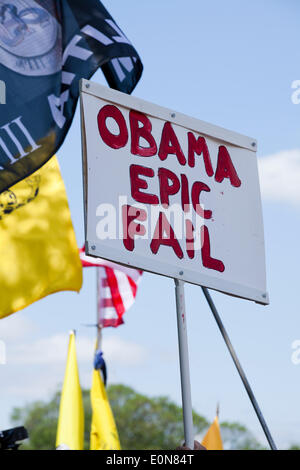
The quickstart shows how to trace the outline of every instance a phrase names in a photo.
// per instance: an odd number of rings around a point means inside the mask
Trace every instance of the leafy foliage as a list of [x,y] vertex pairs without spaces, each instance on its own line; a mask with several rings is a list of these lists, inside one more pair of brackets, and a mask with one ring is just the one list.
[[249,430],[241,424],[237,423],[222,422],[220,425],[223,444],[224,449],[231,450],[263,450],[264,448],[253,436]]
[[288,450],[300,450],[300,446],[296,444],[292,444]]
[[[108,392],[111,405],[114,414],[122,448],[130,450],[135,450],[159,449],[161,450],[174,449],[180,444],[183,438],[182,409],[165,397],[161,397],[151,398],[137,393],[130,388],[123,385],[116,385],[110,387]],[[201,432],[208,424],[205,419],[194,412],[194,417],[195,433]]]
[[[128,386],[120,385],[112,385],[108,387],[107,392],[118,430],[122,449],[133,450],[151,449],[160,450],[175,449],[183,440],[182,409],[165,396],[149,397],[138,393]],[[30,440],[20,448],[22,449],[41,450],[50,450],[55,448],[56,433],[60,396],[58,391],[49,402],[38,401],[23,407],[14,409],[11,416],[11,420],[15,425],[22,424],[28,429]],[[226,423],[221,423],[221,432],[225,449],[261,449],[260,445],[246,428],[237,423]],[[91,416],[90,395],[88,390],[83,390],[83,398],[85,417],[85,449],[89,449]],[[206,419],[193,411],[195,434],[203,436],[209,425]]]

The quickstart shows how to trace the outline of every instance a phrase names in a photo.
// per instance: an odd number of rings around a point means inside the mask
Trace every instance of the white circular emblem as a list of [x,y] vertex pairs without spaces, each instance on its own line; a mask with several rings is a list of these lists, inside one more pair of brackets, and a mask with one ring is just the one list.
[[38,76],[49,75],[57,72],[61,67],[61,53],[62,43],[61,26],[50,13],[33,0],[0,0],[0,63],[14,71],[27,76]]

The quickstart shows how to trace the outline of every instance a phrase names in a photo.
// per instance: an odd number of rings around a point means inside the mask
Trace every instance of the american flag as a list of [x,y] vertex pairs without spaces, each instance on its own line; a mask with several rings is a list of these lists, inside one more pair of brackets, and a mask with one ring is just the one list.
[[105,327],[111,326],[116,327],[123,323],[123,315],[134,303],[137,292],[137,288],[142,274],[141,270],[126,267],[110,261],[99,258],[95,258],[85,255],[85,251],[83,247],[80,251],[80,256],[83,267],[96,267],[98,271],[97,280],[98,286],[98,309],[100,322],[100,326]]

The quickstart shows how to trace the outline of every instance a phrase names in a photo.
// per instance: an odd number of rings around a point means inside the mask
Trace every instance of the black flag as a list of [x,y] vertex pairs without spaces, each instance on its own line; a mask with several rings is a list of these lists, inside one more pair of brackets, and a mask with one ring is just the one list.
[[99,0],[0,0],[0,80],[6,84],[6,104],[0,104],[0,192],[28,176],[44,164],[60,147],[72,122],[79,93],[79,79],[88,78],[101,66],[110,87],[130,94],[140,78],[143,67],[136,50],[103,6]]

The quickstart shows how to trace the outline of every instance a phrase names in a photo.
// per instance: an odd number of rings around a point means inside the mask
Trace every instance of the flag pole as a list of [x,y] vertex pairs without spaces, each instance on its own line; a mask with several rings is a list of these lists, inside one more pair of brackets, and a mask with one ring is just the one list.
[[211,310],[221,333],[231,356],[237,369],[241,379],[244,385],[251,402],[262,427],[268,442],[272,450],[277,450],[276,446],[270,432],[263,415],[257,402],[253,392],[242,367],[228,335],[223,324],[218,312],[207,288],[206,287],[202,287],[203,292]]
[[102,336],[102,329],[100,319],[100,307],[99,309],[100,301],[100,295],[99,282],[100,278],[99,273],[99,269],[100,268],[96,267],[96,318],[97,332],[97,336],[96,349],[97,349],[101,348]]
[[192,408],[191,391],[189,366],[188,345],[187,336],[186,315],[184,293],[184,283],[182,280],[174,279],[175,285],[176,304],[177,316],[178,338],[180,368],[181,380],[182,402],[184,427],[185,445],[186,446],[193,450],[194,448],[194,434]]

